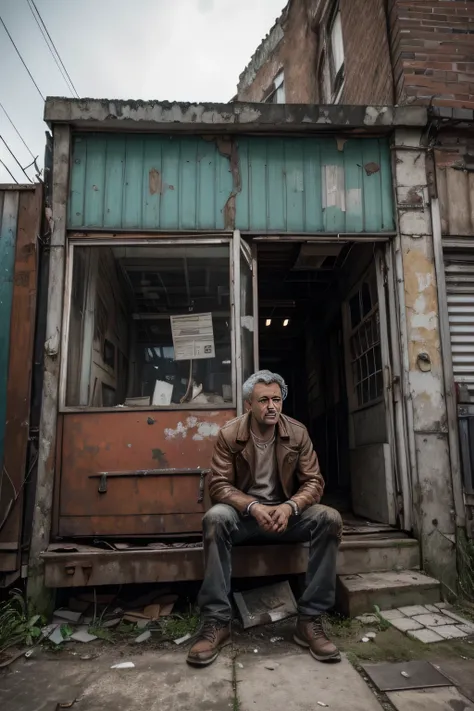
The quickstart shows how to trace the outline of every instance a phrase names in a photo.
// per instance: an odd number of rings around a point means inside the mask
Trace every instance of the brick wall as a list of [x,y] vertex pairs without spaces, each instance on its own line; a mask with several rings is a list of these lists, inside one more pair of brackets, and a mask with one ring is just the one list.
[[474,0],[389,0],[389,13],[396,99],[397,103],[415,102],[457,108],[474,109]]
[[[393,84],[384,4],[384,0],[340,0],[346,60],[346,80],[343,102],[350,104],[392,104]],[[272,48],[264,58],[260,55],[260,66],[250,84],[245,80],[245,71],[238,86],[238,100],[253,101],[262,101],[267,94],[278,71],[284,68],[287,103],[315,103],[319,102],[317,74],[318,48],[318,27],[311,27],[311,18],[317,10],[321,0],[293,0],[281,23],[284,35],[278,45]]]
[[271,88],[276,75],[283,67],[285,80],[286,103],[315,103],[317,98],[316,63],[317,35],[311,30],[308,20],[308,0],[293,0],[287,13],[282,20],[284,35],[278,45],[269,51],[250,84],[246,80],[245,74],[248,70],[252,71],[251,63],[245,72],[241,76],[237,91],[237,100],[242,101],[262,101]]
[[393,82],[385,6],[385,0],[340,0],[340,5],[345,57],[345,83],[341,103],[348,104],[360,104],[389,105],[393,104]]

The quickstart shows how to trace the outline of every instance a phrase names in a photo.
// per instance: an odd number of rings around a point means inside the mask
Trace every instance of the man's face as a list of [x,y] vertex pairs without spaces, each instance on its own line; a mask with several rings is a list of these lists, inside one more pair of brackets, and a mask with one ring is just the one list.
[[250,410],[253,416],[258,423],[270,426],[276,424],[282,410],[282,395],[280,386],[276,383],[268,385],[261,383],[257,383],[253,390],[251,401],[246,403],[247,411]]

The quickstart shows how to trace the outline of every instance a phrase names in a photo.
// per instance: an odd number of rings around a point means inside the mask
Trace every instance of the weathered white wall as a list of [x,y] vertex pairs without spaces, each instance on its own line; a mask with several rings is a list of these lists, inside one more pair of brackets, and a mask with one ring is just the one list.
[[402,322],[406,322],[406,332],[401,334],[405,385],[405,402],[407,410],[407,421],[412,423],[410,436],[413,444],[412,481],[414,520],[420,539],[424,566],[426,570],[449,585],[453,584],[456,574],[454,548],[455,522],[442,362],[438,316],[438,305],[431,221],[425,162],[426,152],[420,144],[421,134],[418,129],[397,129],[395,135],[394,166],[399,233],[396,248],[403,272],[396,277],[403,280]]

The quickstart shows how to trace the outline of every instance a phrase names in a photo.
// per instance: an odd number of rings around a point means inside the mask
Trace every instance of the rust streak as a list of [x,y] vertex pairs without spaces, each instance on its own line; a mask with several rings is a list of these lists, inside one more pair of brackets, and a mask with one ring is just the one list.
[[164,188],[160,172],[153,168],[149,172],[149,191],[151,195],[158,194],[156,193],[163,194]]

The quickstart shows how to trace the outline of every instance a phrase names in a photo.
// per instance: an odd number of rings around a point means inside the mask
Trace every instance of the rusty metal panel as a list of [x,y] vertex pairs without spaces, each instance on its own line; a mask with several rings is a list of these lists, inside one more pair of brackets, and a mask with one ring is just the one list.
[[[220,427],[235,416],[235,410],[205,411],[154,411],[91,412],[64,413],[63,421],[59,500],[59,536],[119,535],[124,536],[155,535],[163,533],[200,532],[204,505],[198,502],[200,491],[200,471],[209,468],[213,447]],[[126,476],[116,474],[125,472]]]
[[117,133],[90,133],[74,135],[67,225],[72,229],[135,230],[233,230],[275,232],[379,233],[394,231],[392,181],[388,140],[384,138],[317,136],[293,137],[268,136],[216,137],[121,134]]
[[[1,309],[8,304],[9,312],[2,321],[3,336],[9,338],[8,349],[8,377],[5,394],[0,392],[6,415],[0,423],[1,428],[5,425],[4,433],[3,464],[0,477],[0,524],[0,571],[14,571],[20,566],[20,545],[22,522],[24,484],[28,451],[29,430],[30,394],[32,372],[36,306],[37,260],[37,236],[40,230],[42,202],[42,185],[19,191],[12,191],[5,194],[3,204],[12,208],[14,203],[18,211],[12,224],[13,212],[4,216],[3,228],[14,230],[10,239],[14,262],[10,276],[11,296],[3,292]],[[9,258],[3,251],[2,266],[8,270]],[[8,241],[8,237],[2,229],[2,239]],[[10,553],[5,552],[10,547]]]

